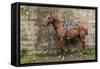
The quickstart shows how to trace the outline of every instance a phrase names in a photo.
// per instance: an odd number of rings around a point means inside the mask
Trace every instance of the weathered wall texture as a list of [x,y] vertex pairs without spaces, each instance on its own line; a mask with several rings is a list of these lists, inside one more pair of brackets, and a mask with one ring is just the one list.
[[[78,19],[82,21],[83,21],[88,24],[88,36],[86,36],[86,45],[95,45],[95,12],[94,10],[78,9],[74,9],[66,8],[68,9],[62,8],[55,8],[41,7],[25,6],[24,5],[20,7],[20,49],[21,51],[26,50],[27,50],[28,54],[38,54],[43,53],[47,51],[49,51],[49,53],[57,53],[54,51],[56,51],[57,45],[56,33],[53,27],[51,26],[45,26],[44,27],[43,22],[42,20],[45,15],[47,12],[48,11],[52,10],[55,11],[56,15],[60,17],[61,19],[61,20],[69,22],[73,22],[73,20]],[[53,50],[54,48],[55,50]]]

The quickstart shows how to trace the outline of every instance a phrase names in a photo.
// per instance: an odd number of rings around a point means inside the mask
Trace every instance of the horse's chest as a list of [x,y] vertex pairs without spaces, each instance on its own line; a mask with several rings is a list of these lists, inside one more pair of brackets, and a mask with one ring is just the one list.
[[57,32],[58,36],[63,36],[61,37],[65,36],[65,30],[63,28],[59,28],[58,30],[57,28]]

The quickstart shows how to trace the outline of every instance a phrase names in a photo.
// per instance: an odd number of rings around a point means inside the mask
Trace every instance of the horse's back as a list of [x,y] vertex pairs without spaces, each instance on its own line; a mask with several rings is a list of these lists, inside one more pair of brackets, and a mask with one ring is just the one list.
[[71,23],[65,22],[64,24],[64,28],[68,30],[71,30],[77,28],[77,25],[73,23]]

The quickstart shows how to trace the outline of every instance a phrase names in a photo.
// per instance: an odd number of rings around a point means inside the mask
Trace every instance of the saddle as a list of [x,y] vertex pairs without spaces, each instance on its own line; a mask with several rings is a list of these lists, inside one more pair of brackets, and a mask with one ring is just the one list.
[[71,30],[77,28],[77,25],[73,23],[71,23],[65,22],[64,24],[64,28],[68,30]]

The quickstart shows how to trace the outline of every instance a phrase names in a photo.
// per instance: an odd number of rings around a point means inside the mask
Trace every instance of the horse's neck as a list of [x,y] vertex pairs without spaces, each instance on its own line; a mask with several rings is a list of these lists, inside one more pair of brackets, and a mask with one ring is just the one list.
[[58,28],[63,27],[63,25],[62,21],[61,21],[57,18],[53,18],[53,22],[52,22],[54,29],[55,27],[56,32]]
[[[64,25],[63,21],[60,20],[56,18],[54,18],[52,24],[56,32],[58,32],[60,29],[60,31],[63,30],[64,32],[65,28],[64,30]],[[67,33],[67,28],[66,31]]]

